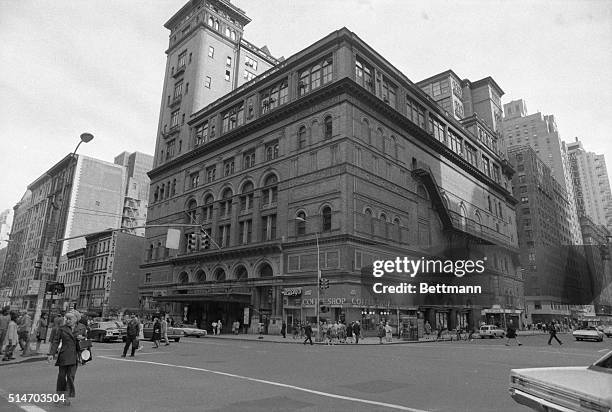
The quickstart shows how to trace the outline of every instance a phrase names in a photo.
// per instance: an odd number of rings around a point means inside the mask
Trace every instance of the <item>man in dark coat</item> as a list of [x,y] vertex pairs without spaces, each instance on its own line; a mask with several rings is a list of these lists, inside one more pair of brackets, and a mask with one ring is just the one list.
[[126,357],[127,352],[130,346],[130,344],[132,348],[130,357],[135,357],[135,352],[139,345],[138,337],[140,326],[139,322],[136,315],[132,314],[131,318],[127,326],[127,332],[126,341],[123,352],[122,357]]
[[548,329],[550,336],[548,341],[548,345],[552,345],[551,344],[553,338],[560,344],[558,345],[562,345],[562,343],[557,336],[556,329],[556,325],[552,322],[548,325]]
[[361,327],[359,321],[356,321],[354,325],[353,326],[353,331],[355,338],[355,344],[358,344],[361,332]]
[[309,322],[308,321],[304,329],[304,330],[306,337],[306,338],[303,343],[305,345],[308,340],[312,346],[313,345],[312,336],[313,331],[311,326]]
[[[54,335],[48,355],[48,362],[51,362],[57,354],[57,360],[55,365],[59,367],[56,388],[56,392],[61,395],[63,394],[67,396],[64,402],[70,404],[69,398],[75,397],[75,378],[79,357],[77,342],[86,338],[86,328],[77,322],[80,317],[80,313],[76,312],[68,312],[65,317],[65,325],[59,327],[56,334]],[[58,348],[61,342],[61,347],[58,353]]]

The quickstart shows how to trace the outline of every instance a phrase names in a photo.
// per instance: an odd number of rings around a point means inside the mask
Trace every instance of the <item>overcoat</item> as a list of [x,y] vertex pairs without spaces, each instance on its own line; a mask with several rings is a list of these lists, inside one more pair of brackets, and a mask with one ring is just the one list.
[[57,357],[56,366],[66,366],[78,364],[78,360],[77,337],[86,338],[86,329],[82,324],[77,323],[73,332],[70,327],[66,325],[59,327],[54,335],[49,352],[49,355],[55,355],[58,351],[59,344],[62,343],[62,344]]

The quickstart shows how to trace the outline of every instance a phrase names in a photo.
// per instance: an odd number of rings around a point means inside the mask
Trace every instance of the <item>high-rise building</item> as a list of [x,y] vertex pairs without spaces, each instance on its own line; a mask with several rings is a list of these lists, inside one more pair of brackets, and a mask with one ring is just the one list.
[[574,194],[574,190],[567,151],[565,144],[561,139],[553,114],[544,116],[539,112],[531,115],[527,115],[527,108],[523,99],[504,104],[504,116],[502,124],[502,132],[503,144],[509,151],[512,147],[526,145],[532,147],[535,152],[551,171],[553,178],[564,188],[570,202],[567,216],[569,220],[571,229],[571,244],[577,245],[582,243],[582,238]]
[[22,199],[14,208],[15,214],[11,235],[10,250],[11,255],[5,265],[5,270],[12,281],[13,292],[12,301],[15,306],[26,309],[33,309],[38,301],[37,313],[39,313],[43,296],[39,293],[45,285],[45,279],[54,280],[56,263],[59,256],[85,246],[85,239],[77,238],[58,243],[57,240],[97,231],[111,227],[118,227],[121,220],[124,192],[124,186],[126,171],[124,167],[82,155],[68,155],[29,185]]
[[587,262],[584,258],[582,246],[573,242],[571,224],[569,216],[571,200],[563,185],[554,178],[550,169],[529,145],[518,146],[514,145],[508,151],[509,158],[516,171],[512,181],[514,195],[519,201],[516,211],[521,266],[525,276],[524,288],[528,323],[549,322],[553,320],[568,322],[571,317],[571,306],[591,304],[594,298],[592,290],[587,279],[591,278]]
[[56,282],[64,284],[64,293],[56,297],[55,297],[60,303],[62,309],[66,310],[77,307],[80,290],[81,277],[83,272],[85,248],[81,248],[70,252],[60,257],[57,277]]
[[588,216],[596,224],[604,226],[612,233],[612,194],[604,155],[599,155],[593,152],[587,152],[583,147],[581,142],[576,138],[575,142],[567,144],[570,162],[570,168],[573,181],[576,202],[579,215],[584,216]]
[[[225,326],[240,318],[253,326],[262,321],[270,332],[285,322],[316,321],[316,307],[324,302],[321,319],[361,320],[366,331],[383,319],[398,327],[401,315],[428,320],[433,327],[465,328],[477,326],[484,311],[487,320],[504,315],[522,319],[522,277],[516,266],[517,240],[514,209],[516,202],[508,187],[514,169],[502,160],[491,139],[480,138],[445,111],[412,82],[351,31],[339,29],[265,73],[188,116],[181,131],[181,151],[169,157],[163,143],[173,138],[164,134],[158,137],[151,183],[148,223],[198,226],[184,229],[178,249],[166,247],[170,239],[166,228],[147,229],[147,247],[140,290],[142,308],[165,311],[185,320],[206,326],[220,318]],[[373,292],[372,266],[380,260],[393,260],[400,255],[412,259],[484,259],[484,274],[462,277],[439,275],[447,283],[481,285],[482,293],[438,297],[431,295],[392,296]],[[174,34],[194,30],[189,20],[182,20],[183,14],[193,19],[199,2],[189,2],[173,20],[182,21],[171,33],[171,49]],[[329,283],[318,302],[318,271]],[[162,105],[160,125],[168,123],[166,101]],[[188,50],[195,62],[206,48]],[[395,272],[383,280],[409,279]],[[173,79],[171,70],[166,73],[165,87]],[[191,85],[190,94],[207,85]],[[210,9],[202,6],[205,20]]]
[[[131,153],[123,152],[115,158],[114,163],[126,167],[127,171],[126,177],[124,205],[121,226],[123,228],[132,228],[145,225],[146,220],[146,215],[148,204],[150,180],[147,174],[152,168],[153,164],[153,157],[149,155],[138,152]],[[130,232],[139,236],[144,236],[145,228],[135,228]]]
[[[271,56],[267,47],[258,48],[243,38],[244,27],[251,21],[243,11],[228,1],[218,0],[201,0],[188,3],[165,24],[170,33],[166,67],[155,154],[155,167],[160,165],[186,153],[191,140],[190,129],[187,125],[191,115],[277,64],[278,60]],[[212,124],[209,130],[201,130],[198,137],[202,144],[215,138],[219,132]]]
[[[8,245],[9,235],[13,220],[13,209],[6,209],[0,213],[0,249],[4,248]],[[0,266],[0,273],[2,269],[2,266]]]

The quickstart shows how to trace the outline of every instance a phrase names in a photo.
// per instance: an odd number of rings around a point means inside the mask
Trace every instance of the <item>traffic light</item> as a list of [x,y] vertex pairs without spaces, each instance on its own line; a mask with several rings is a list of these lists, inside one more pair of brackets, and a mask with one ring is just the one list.
[[210,241],[208,233],[205,229],[202,228],[201,231],[201,238],[200,249],[202,250],[209,249],[210,247]]
[[322,285],[321,288],[324,289],[330,288],[329,287],[329,279],[325,278],[322,278],[321,281]]
[[187,248],[189,251],[193,251],[196,250],[196,234],[194,233],[189,233],[187,237]]

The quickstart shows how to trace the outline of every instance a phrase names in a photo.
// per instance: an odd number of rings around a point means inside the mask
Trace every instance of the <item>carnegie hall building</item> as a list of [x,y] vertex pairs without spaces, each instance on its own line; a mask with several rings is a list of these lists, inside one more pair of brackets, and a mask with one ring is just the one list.
[[[501,90],[490,77],[474,83],[458,79],[451,70],[436,80],[440,92],[460,94],[453,99],[465,103],[460,118],[447,110],[381,56],[354,33],[343,27],[281,62],[241,38],[248,19],[241,10],[226,2],[190,2],[165,25],[171,30],[167,70],[151,182],[147,225],[175,225],[181,232],[179,248],[167,248],[167,227],[150,227],[146,229],[147,247],[138,294],[142,310],[161,311],[206,328],[220,318],[227,329],[236,320],[251,331],[261,322],[271,334],[285,321],[290,327],[300,321],[315,322],[318,293],[322,320],[360,321],[367,331],[383,320],[396,327],[407,317],[436,328],[473,327],[503,313],[521,318],[523,283],[518,265],[515,206],[510,184],[513,172],[499,143],[496,127]],[[372,276],[374,261],[394,261],[398,258],[427,261],[483,261],[484,271],[460,276],[436,268],[414,276],[389,269],[381,278]],[[376,282],[388,285],[425,282],[430,285],[481,286],[481,293],[374,293]],[[206,95],[208,82],[224,82],[227,73],[234,85],[224,96]],[[317,290],[318,269],[330,287]],[[180,81],[183,87],[177,103],[171,95]],[[262,71],[250,80],[243,75],[254,67]],[[210,47],[214,47],[215,61],[210,58]]]

